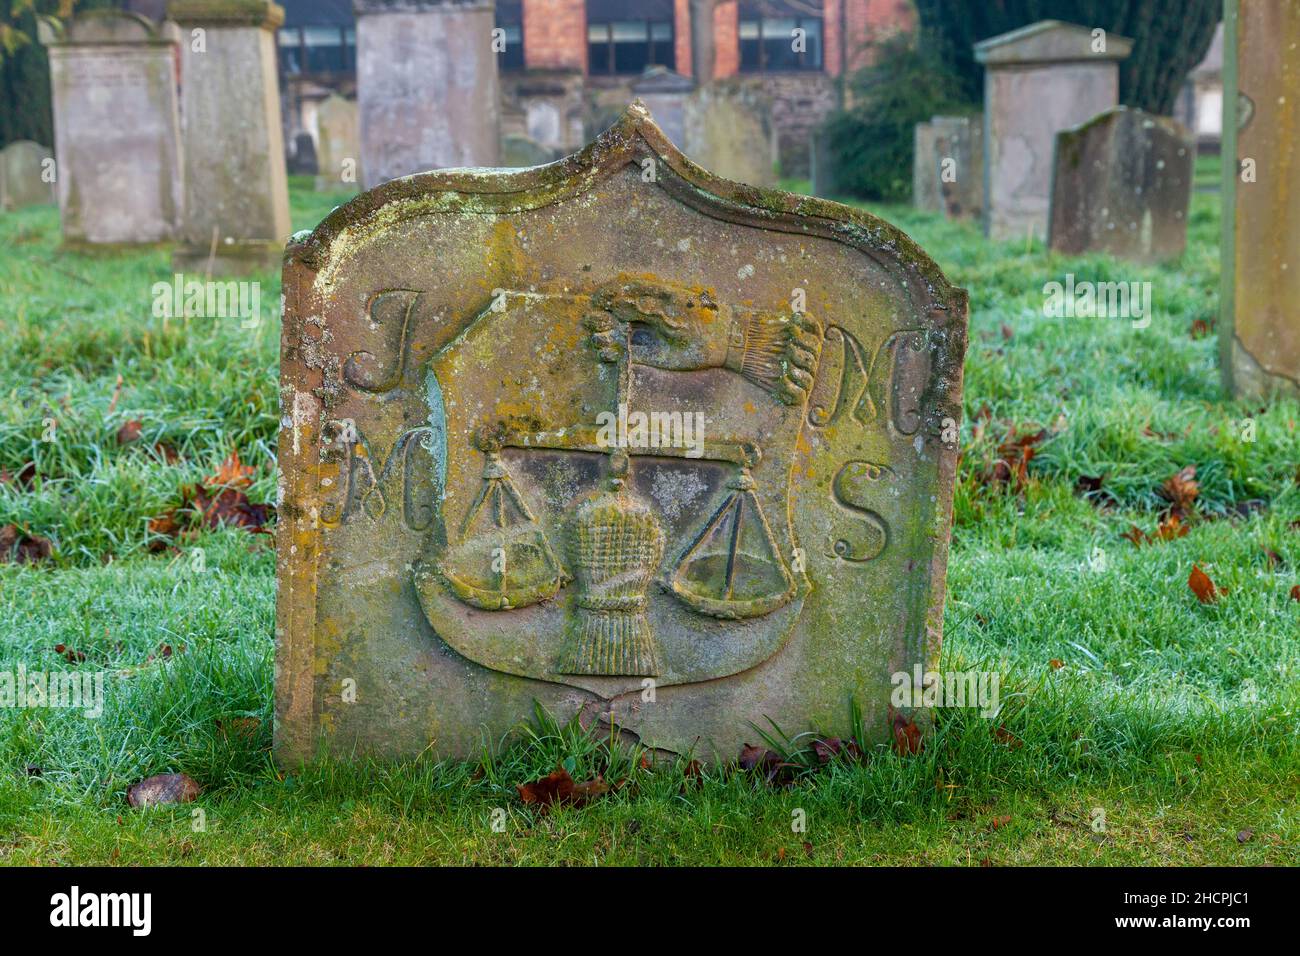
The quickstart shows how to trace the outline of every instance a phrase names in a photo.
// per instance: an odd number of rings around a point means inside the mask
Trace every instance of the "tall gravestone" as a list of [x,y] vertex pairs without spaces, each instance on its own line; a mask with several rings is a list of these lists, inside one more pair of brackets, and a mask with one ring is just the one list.
[[774,186],[777,181],[775,167],[778,155],[776,131],[771,121],[770,110],[757,89],[748,84],[722,81],[700,85],[686,99],[683,114],[683,150],[691,159],[718,175],[731,180],[758,186]]
[[940,208],[947,218],[957,220],[966,219],[981,220],[985,204],[985,185],[982,116],[952,117],[954,121],[941,128],[935,142],[935,153],[932,166],[939,194]]
[[493,52],[494,4],[488,0],[356,0],[357,74],[362,168],[367,188],[392,179],[435,168],[497,166],[499,156],[499,107],[497,54]]
[[834,153],[829,132],[824,125],[814,130],[809,142],[810,185],[812,194],[824,198],[833,198],[842,194],[843,190],[837,174],[837,159]]
[[1079,126],[1057,134],[1048,235],[1050,248],[1071,255],[1097,250],[1137,262],[1154,262],[1178,257],[1184,251],[1196,148],[1190,132],[1174,119],[1123,107],[1115,107]]
[[390,182],[351,201],[286,250],[278,552],[276,755],[286,763],[314,757],[319,743],[338,752],[469,754],[526,719],[535,701],[563,720],[612,723],[653,748],[729,759],[767,716],[789,731],[847,732],[850,699],[861,705],[870,734],[885,739],[893,675],[935,665],[939,649],[968,299],[904,233],[866,213],[839,204],[727,182],[686,161],[637,103],[589,148],[550,166],[521,170],[446,170]]
[[178,269],[245,272],[277,265],[290,230],[286,168],[276,66],[275,30],[284,22],[284,9],[266,0],[170,0],[167,12],[181,30],[181,106],[185,169],[185,212],[181,244],[173,256]]
[[1220,359],[1225,388],[1240,396],[1261,397],[1273,390],[1300,397],[1300,187],[1300,139],[1300,0],[1261,3],[1229,1],[1225,15],[1221,298]]
[[360,150],[356,102],[334,94],[325,99],[317,109],[318,149],[317,157],[319,172],[315,187],[319,190],[355,189],[360,181],[359,172]]
[[151,21],[139,15],[113,10],[82,13],[64,25],[52,19],[42,20],[40,32],[49,54],[56,162],[56,181],[64,241],[69,244],[149,244],[172,239],[179,225],[182,205],[178,126],[174,76],[174,41],[164,36]]
[[1118,63],[1131,52],[1132,40],[1070,23],[1047,20],[974,44],[975,59],[985,66],[985,230],[994,239],[1023,238],[1028,232],[1043,238],[1046,234],[1055,134],[1118,104]]
[[34,205],[48,204],[56,201],[53,176],[52,153],[49,149],[34,142],[24,140],[11,143],[0,150],[0,210],[11,210]]

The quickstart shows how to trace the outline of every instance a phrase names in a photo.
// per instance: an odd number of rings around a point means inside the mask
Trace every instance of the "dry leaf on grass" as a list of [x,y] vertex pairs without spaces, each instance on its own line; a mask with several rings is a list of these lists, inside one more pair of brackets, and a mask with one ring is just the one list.
[[12,523],[0,527],[0,563],[35,564],[51,559],[53,552],[53,543],[48,539],[40,536],[27,534]]
[[1215,603],[1220,596],[1224,596],[1228,593],[1228,589],[1216,585],[1212,580],[1198,565],[1194,565],[1187,581],[1189,588],[1193,591],[1200,602],[1206,604]]
[[134,807],[148,807],[168,804],[192,802],[201,793],[201,787],[186,774],[160,774],[141,780],[128,789],[128,803]]
[[517,790],[523,803],[527,805],[537,804],[544,809],[557,805],[579,807],[608,792],[609,788],[600,776],[582,783],[576,783],[564,768],[559,768],[542,779],[530,783],[517,785]]

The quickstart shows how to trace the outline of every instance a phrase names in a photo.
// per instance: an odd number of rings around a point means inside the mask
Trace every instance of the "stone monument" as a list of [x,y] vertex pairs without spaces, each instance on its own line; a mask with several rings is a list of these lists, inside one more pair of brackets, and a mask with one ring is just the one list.
[[1191,133],[1174,119],[1117,106],[1079,126],[1057,134],[1049,218],[1049,247],[1071,255],[1097,250],[1137,262],[1154,262],[1179,257],[1185,248],[1195,149]]
[[686,98],[683,114],[683,140],[681,147],[689,158],[723,178],[758,186],[774,186],[777,181],[775,166],[778,154],[776,132],[760,93],[750,85],[738,82],[720,81],[699,86]]
[[1046,234],[1055,134],[1118,104],[1118,63],[1129,55],[1133,41],[1120,36],[1060,21],[1046,20],[974,44],[975,59],[985,65],[985,233],[995,239],[1024,238],[1028,232],[1043,238]]
[[954,121],[942,126],[935,141],[934,170],[939,196],[940,208],[947,218],[981,220],[985,204],[984,193],[985,184],[983,138],[983,118],[978,115],[948,118]]
[[185,171],[185,211],[181,243],[172,260],[178,270],[236,273],[259,270],[278,264],[290,229],[285,158],[276,67],[275,31],[284,21],[284,9],[266,0],[170,0],[167,13],[181,31],[181,108]]
[[359,172],[360,151],[356,102],[333,93],[318,106],[316,114],[319,144],[317,154],[318,174],[315,185],[318,190],[356,189],[360,181]]
[[1238,395],[1257,399],[1274,390],[1300,398],[1300,191],[1296,184],[1300,169],[1300,59],[1300,0],[1259,3],[1229,0],[1225,15],[1223,161],[1221,272],[1220,362],[1225,388]]
[[892,676],[935,664],[939,653],[968,299],[905,234],[868,213],[827,201],[729,183],[686,161],[637,103],[584,151],[544,168],[439,171],[390,182],[354,199],[288,248],[284,275],[278,552],[276,755],[289,764],[320,752],[467,755],[510,730],[538,703],[560,718],[611,723],[651,748],[729,759],[767,716],[789,731],[847,732],[850,699],[858,701],[871,735],[886,740]]
[[497,56],[493,51],[494,7],[490,0],[356,0],[357,76],[362,170],[366,187],[433,168],[495,166],[499,163],[499,105]]
[[64,242],[70,245],[115,244],[150,244],[172,239],[179,225],[182,205],[174,66],[175,43],[144,16],[115,10],[96,10],[83,13],[65,24],[48,17],[40,22],[40,36],[49,53],[56,161],[56,182]]
[[48,204],[57,201],[54,190],[52,154],[49,149],[31,141],[23,140],[10,143],[0,151],[0,210],[12,210],[28,206]]

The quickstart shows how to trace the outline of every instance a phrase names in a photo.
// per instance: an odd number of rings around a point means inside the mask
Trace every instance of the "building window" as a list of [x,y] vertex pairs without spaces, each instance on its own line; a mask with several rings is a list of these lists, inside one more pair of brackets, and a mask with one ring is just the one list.
[[638,3],[621,0],[589,0],[587,4],[588,39],[588,72],[595,75],[640,74],[649,66],[663,66],[673,70],[676,66],[674,41],[673,3],[660,0],[642,0]]
[[347,38],[348,31],[336,26],[304,26],[302,30],[305,55],[305,63],[304,72],[315,74],[343,72],[352,67],[352,51],[348,47],[355,44],[355,40]]
[[770,12],[779,12],[780,4],[765,3],[760,5],[742,5],[739,23],[740,55],[740,68],[741,72],[808,71],[822,70],[823,65],[822,18],[805,15],[765,15]]
[[301,32],[298,27],[279,29],[278,34],[281,73],[288,75],[301,73],[303,69],[303,54]]
[[517,71],[525,68],[522,20],[522,4],[517,0],[498,0],[496,6],[495,27],[503,32],[499,35],[505,47],[498,52],[498,68],[503,71]]

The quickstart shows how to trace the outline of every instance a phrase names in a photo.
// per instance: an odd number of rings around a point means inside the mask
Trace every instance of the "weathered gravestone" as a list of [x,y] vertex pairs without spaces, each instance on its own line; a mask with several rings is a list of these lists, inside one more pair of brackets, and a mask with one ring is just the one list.
[[747,84],[723,81],[701,85],[686,98],[683,116],[683,141],[680,145],[689,158],[723,178],[758,186],[772,186],[776,184],[777,143],[775,129],[758,90]]
[[294,153],[287,165],[290,172],[296,175],[314,175],[319,172],[319,168],[314,141],[311,133],[303,131],[296,134],[294,138]]
[[955,121],[941,127],[935,142],[934,173],[937,184],[941,211],[950,219],[980,219],[983,213],[985,189],[982,116],[951,117]]
[[1275,3],[1241,3],[1229,0],[1224,23],[1223,228],[1221,277],[1220,360],[1225,387],[1240,396],[1261,397],[1275,390],[1300,397],[1300,187],[1300,138],[1300,0],[1281,0]]
[[266,0],[169,0],[168,13],[181,29],[181,83],[185,176],[185,210],[181,243],[172,259],[178,269],[212,269],[219,272],[245,272],[277,265],[290,228],[285,158],[276,67],[275,30],[284,22],[284,9]]
[[809,158],[811,182],[810,187],[813,195],[826,198],[831,198],[841,195],[843,191],[837,176],[837,159],[831,144],[831,138],[828,131],[825,127],[816,128],[810,138]]
[[83,13],[64,25],[53,19],[41,20],[41,38],[49,53],[56,159],[56,181],[64,241],[69,244],[146,244],[172,239],[179,225],[181,209],[178,124],[174,74],[174,41],[164,36],[151,21],[135,14],[110,9]]
[[11,143],[0,150],[0,210],[11,210],[34,205],[48,204],[56,201],[53,180],[52,154],[49,149],[34,142],[24,140]]
[[985,232],[993,239],[1022,238],[1028,233],[1041,237],[1046,235],[1054,143],[1056,132],[1077,125],[1118,103],[1118,63],[1131,52],[1131,39],[1059,21],[1046,20],[974,44],[975,60],[985,65]]
[[957,117],[934,116],[931,120],[915,124],[914,130],[913,179],[913,206],[922,211],[937,212],[942,208],[937,174],[939,156],[937,142],[942,131],[956,121]]
[[498,55],[493,52],[494,7],[490,0],[356,0],[357,74],[363,181],[367,187],[424,170],[451,167],[497,166],[499,153]]
[[360,153],[357,106],[355,102],[333,93],[321,103],[317,110],[317,124],[319,145],[317,155],[319,174],[315,182],[317,190],[334,190],[356,186],[360,181],[358,175]]
[[862,704],[871,732],[884,737],[892,675],[937,660],[955,460],[967,299],[903,233],[863,212],[826,201],[731,184],[688,164],[637,104],[585,151],[546,168],[436,172],[389,183],[354,200],[289,247],[285,264],[277,643],[277,753],[283,761],[313,756],[319,741],[349,752],[466,754],[511,728],[538,702],[559,717],[608,718],[652,747],[730,757],[765,716],[789,730],[845,731],[850,697]]
[[1132,261],[1153,262],[1178,257],[1185,247],[1195,148],[1190,132],[1174,119],[1119,106],[1057,136],[1048,231],[1051,249],[1073,254],[1100,250]]

